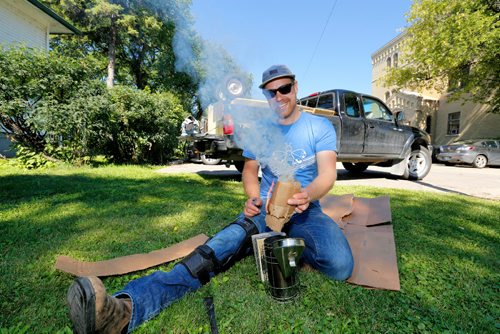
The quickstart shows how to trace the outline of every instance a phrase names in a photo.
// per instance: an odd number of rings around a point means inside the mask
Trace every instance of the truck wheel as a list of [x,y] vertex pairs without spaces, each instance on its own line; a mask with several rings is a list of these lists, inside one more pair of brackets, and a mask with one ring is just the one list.
[[243,172],[244,165],[244,161],[234,161],[235,168],[241,173]]
[[418,180],[423,179],[429,172],[431,167],[432,161],[431,155],[428,149],[422,145],[417,148],[412,150],[410,154],[407,159],[406,167],[403,175],[402,176],[403,179]]
[[474,160],[473,162],[473,166],[477,168],[484,168],[487,164],[487,160],[486,156],[482,155],[478,155]]
[[206,154],[201,154],[200,157],[202,162],[206,165],[218,165],[221,161],[221,159],[219,158],[209,158],[204,155]]
[[343,162],[342,164],[345,170],[349,171],[350,172],[360,173],[364,171],[368,168],[368,164],[364,163],[353,163]]

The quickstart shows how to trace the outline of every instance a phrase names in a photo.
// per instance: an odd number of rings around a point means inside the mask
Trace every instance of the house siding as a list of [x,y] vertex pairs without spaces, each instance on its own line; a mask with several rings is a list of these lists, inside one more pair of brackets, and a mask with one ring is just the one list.
[[[0,46],[7,48],[22,45],[48,51],[49,49],[49,33],[53,19],[45,13],[25,0],[0,0]],[[15,155],[15,151],[11,148],[11,143],[0,127],[0,156],[11,157]]]
[[24,13],[9,3],[11,1],[0,1],[0,43],[4,46],[8,46],[24,44],[30,47],[48,50],[48,24],[32,13]]

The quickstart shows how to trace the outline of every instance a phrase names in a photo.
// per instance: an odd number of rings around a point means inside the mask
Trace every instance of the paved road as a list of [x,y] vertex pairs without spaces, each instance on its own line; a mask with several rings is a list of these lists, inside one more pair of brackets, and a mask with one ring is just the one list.
[[[389,168],[375,167],[370,167],[363,173],[355,176],[343,169],[342,164],[337,163],[338,175],[337,185],[360,185],[413,190],[430,191],[445,193],[455,193],[489,199],[500,200],[500,168],[487,168],[481,169],[465,166],[446,166],[439,164],[433,164],[432,168],[427,177],[420,181],[410,181],[402,180],[388,173]],[[162,173],[196,173],[204,175],[223,176],[232,176],[239,178],[239,173],[232,165],[229,169],[223,165],[209,166],[201,164],[188,163],[186,164],[173,165],[158,170]]]

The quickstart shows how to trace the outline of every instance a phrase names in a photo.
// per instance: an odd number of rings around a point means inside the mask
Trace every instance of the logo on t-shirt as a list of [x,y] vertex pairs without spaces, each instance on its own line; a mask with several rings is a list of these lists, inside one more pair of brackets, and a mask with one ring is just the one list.
[[293,149],[290,144],[286,144],[284,150],[278,150],[273,152],[272,157],[272,161],[275,161],[276,163],[269,166],[274,175],[280,176],[282,173],[279,169],[280,166],[287,166],[288,172],[291,168],[294,171],[305,168],[312,165],[316,163],[316,157],[313,155],[308,157],[306,151],[303,149]]

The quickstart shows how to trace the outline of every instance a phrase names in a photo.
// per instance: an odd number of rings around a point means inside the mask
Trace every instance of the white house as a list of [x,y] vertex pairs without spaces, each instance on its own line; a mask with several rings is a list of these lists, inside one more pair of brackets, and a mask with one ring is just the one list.
[[25,44],[29,47],[37,48],[49,50],[49,38],[51,34],[79,34],[78,30],[42,3],[36,0],[0,0],[0,44],[7,47],[19,44]]
[[[14,47],[17,45],[25,45],[32,48],[37,48],[49,51],[49,41],[50,35],[57,34],[81,34],[78,30],[62,18],[49,8],[37,0],[0,0],[0,44],[5,48]],[[0,126],[0,155],[11,156],[14,154],[9,148],[10,144]]]

